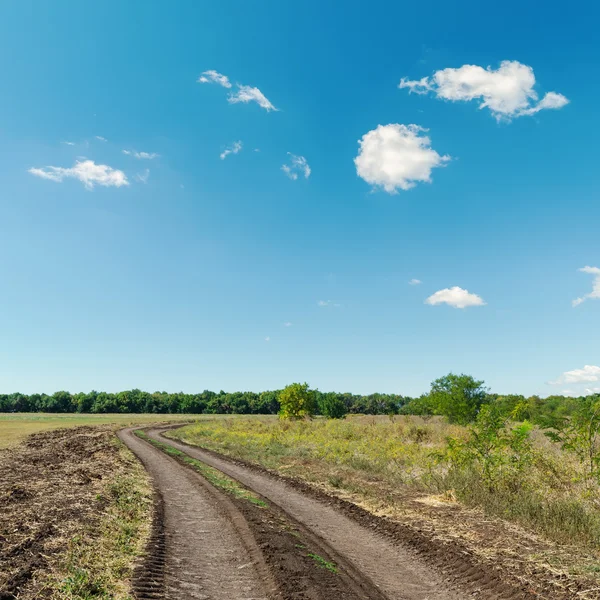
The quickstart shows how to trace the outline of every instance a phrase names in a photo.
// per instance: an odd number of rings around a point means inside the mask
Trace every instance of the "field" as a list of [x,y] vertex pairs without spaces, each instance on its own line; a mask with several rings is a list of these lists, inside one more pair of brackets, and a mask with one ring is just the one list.
[[14,446],[31,434],[66,427],[72,427],[86,425],[101,425],[112,424],[124,427],[128,425],[150,423],[162,421],[188,421],[198,419],[199,415],[125,414],[81,414],[67,413],[63,414],[51,413],[0,413],[0,449]]

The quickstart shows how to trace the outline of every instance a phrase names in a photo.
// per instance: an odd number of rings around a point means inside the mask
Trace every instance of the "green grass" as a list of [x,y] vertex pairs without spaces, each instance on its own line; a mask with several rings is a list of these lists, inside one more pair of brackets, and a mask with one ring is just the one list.
[[327,570],[335,574],[338,574],[338,571],[337,567],[334,563],[327,561],[321,556],[314,553],[308,553],[307,556],[315,561],[318,566]]
[[74,427],[84,425],[92,425],[113,424],[123,426],[169,421],[188,421],[207,417],[199,415],[137,414],[78,414],[68,413],[64,414],[50,413],[0,413],[0,449],[10,447],[19,443],[29,435],[38,432],[66,427]]
[[266,502],[234,480],[225,475],[220,471],[211,467],[200,461],[191,457],[177,449],[165,443],[150,438],[146,433],[141,430],[136,430],[135,434],[167,454],[176,458],[182,462],[190,466],[199,473],[214,486],[222,490],[237,499],[242,499],[262,508],[267,506]]

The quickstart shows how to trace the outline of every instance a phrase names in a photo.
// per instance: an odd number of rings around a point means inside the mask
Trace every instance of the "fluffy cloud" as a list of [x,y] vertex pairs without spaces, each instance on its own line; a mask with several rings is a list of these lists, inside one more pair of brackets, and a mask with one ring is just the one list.
[[214,70],[210,70],[203,72],[196,82],[200,83],[216,83],[226,88],[231,88],[232,86],[227,76],[221,74]]
[[127,155],[132,156],[137,159],[146,159],[151,160],[159,157],[160,155],[156,153],[139,152],[135,151],[123,150],[123,154]]
[[425,77],[419,80],[408,80],[402,77],[399,88],[407,88],[411,92],[422,94],[433,93],[439,98],[454,101],[463,101],[480,100],[479,108],[488,108],[498,120],[534,114],[545,109],[560,109],[570,102],[564,95],[554,92],[548,92],[540,101],[534,87],[536,82],[534,73],[532,68],[517,61],[503,61],[498,69],[494,70],[489,66],[485,69],[476,65],[464,65],[459,68],[448,68],[437,71],[430,77]]
[[552,385],[557,385],[575,383],[586,383],[600,381],[600,366],[586,365],[581,369],[576,369],[564,372],[557,380],[549,382]]
[[462,309],[473,306],[482,306],[486,304],[484,300],[479,296],[457,286],[440,290],[436,292],[425,300],[425,303],[430,305],[447,304],[455,308],[460,308]]
[[228,100],[229,103],[244,103],[255,102],[267,111],[278,111],[275,107],[264,95],[258,88],[245,85],[237,84],[238,91],[229,95]]
[[306,158],[302,156],[297,156],[289,152],[290,159],[289,164],[284,164],[281,168],[288,177],[293,180],[297,180],[299,175],[300,174],[307,178],[311,175],[311,169],[307,162]]
[[359,142],[360,147],[359,154],[354,160],[358,176],[375,187],[379,186],[389,193],[396,193],[398,189],[408,190],[416,186],[416,182],[431,182],[431,169],[444,165],[451,157],[447,155],[441,156],[431,148],[430,138],[421,134],[426,130],[416,125],[389,124],[384,126],[381,125],[365,134]]
[[413,278],[407,283],[410,285],[418,285],[422,283],[422,281],[418,279]]
[[76,179],[82,182],[86,188],[91,190],[96,185],[111,187],[111,186],[118,187],[130,185],[124,172],[110,167],[106,165],[98,164],[91,160],[84,160],[82,161],[77,161],[73,167],[69,168],[50,166],[39,168],[32,168],[28,170],[32,175],[60,183],[64,180],[70,178]]
[[572,301],[573,308],[574,307],[578,306],[582,303],[587,299],[600,299],[600,268],[596,267],[585,266],[578,271],[593,275],[592,291],[589,293]]
[[242,149],[243,146],[242,141],[236,141],[231,145],[224,150],[220,155],[220,159],[223,160],[230,154],[235,154],[239,153]]

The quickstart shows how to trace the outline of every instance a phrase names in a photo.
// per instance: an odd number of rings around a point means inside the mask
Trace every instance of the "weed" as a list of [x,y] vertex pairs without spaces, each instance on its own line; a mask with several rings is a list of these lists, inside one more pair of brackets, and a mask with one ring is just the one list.
[[317,564],[319,566],[335,574],[338,574],[338,570],[337,567],[334,563],[327,561],[321,556],[314,553],[308,553],[307,556],[313,559]]

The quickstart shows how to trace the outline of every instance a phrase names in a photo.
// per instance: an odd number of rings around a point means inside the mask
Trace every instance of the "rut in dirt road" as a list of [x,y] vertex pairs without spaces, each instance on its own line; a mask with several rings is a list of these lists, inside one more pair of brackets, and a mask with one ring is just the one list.
[[160,581],[148,582],[145,590],[138,591],[137,598],[166,598],[170,600],[192,599],[197,600],[267,600],[271,595],[273,584],[261,559],[261,554],[249,532],[244,532],[245,523],[231,523],[236,518],[227,509],[227,501],[215,496],[201,477],[135,436],[130,428],[119,432],[119,437],[140,459],[154,480],[156,486],[162,496],[164,515],[164,587]]
[[180,443],[175,440],[162,438],[161,434],[169,427],[151,429],[146,432],[151,439],[166,441],[170,445],[232,477],[247,487],[270,501],[325,542],[341,558],[371,581],[389,600],[456,600],[467,597],[452,590],[441,575],[435,572],[412,553],[349,518],[334,507],[307,496],[285,482],[214,455],[199,448]]

